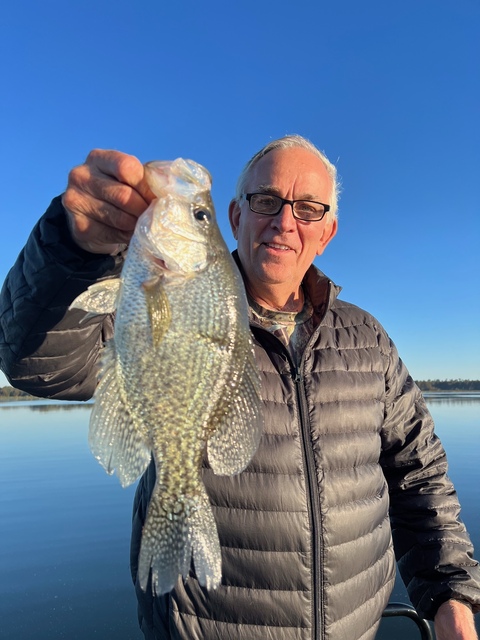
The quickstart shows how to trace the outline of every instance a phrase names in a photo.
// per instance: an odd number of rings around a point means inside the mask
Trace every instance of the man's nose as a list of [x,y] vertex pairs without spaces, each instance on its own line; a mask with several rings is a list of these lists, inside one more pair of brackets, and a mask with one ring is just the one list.
[[285,203],[281,209],[278,214],[272,217],[272,226],[284,232],[288,231],[292,231],[296,229],[296,220],[293,214],[293,206],[289,203]]

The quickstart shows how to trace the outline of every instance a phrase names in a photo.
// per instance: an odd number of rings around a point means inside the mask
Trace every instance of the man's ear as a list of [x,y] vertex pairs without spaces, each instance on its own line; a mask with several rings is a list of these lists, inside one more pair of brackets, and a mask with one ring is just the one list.
[[232,199],[229,205],[228,214],[231,227],[233,235],[236,240],[238,239],[238,233],[239,221],[241,212],[240,207],[238,203],[235,199]]
[[337,232],[338,224],[336,217],[332,218],[329,218],[325,225],[322,235],[317,246],[316,255],[320,256],[324,251],[326,247],[333,238]]

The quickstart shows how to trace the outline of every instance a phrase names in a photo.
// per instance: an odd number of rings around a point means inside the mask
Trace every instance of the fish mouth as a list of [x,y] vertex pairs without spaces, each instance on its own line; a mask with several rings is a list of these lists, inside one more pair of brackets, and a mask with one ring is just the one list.
[[168,271],[168,267],[167,264],[164,259],[161,258],[157,256],[151,255],[151,260],[153,264],[161,270]]

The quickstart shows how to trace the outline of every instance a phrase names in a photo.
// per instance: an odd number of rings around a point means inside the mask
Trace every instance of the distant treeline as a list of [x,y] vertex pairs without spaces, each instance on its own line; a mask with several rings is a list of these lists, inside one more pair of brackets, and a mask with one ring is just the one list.
[[435,380],[417,381],[417,384],[422,391],[435,392],[450,391],[448,392],[463,391],[480,391],[480,380],[466,380],[457,379],[453,380]]
[[27,400],[35,397],[23,391],[16,389],[11,386],[0,387],[0,401],[17,400]]
[[[435,380],[417,381],[417,384],[422,391],[431,392],[457,392],[480,391],[480,380],[466,380],[457,379],[453,380]],[[34,399],[35,397],[23,391],[16,389],[11,386],[0,387],[0,402],[12,400],[23,400]]]

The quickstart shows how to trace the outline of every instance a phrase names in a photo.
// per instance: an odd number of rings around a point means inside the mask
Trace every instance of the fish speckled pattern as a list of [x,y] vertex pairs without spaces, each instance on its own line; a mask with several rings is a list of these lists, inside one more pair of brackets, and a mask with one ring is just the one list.
[[201,466],[207,449],[209,463],[215,474],[230,475],[243,471],[256,451],[263,428],[259,381],[249,329],[247,305],[242,279],[218,228],[210,195],[210,176],[204,168],[191,161],[181,159],[171,162],[152,162],[145,166],[148,183],[157,198],[139,218],[120,278],[97,283],[78,297],[72,305],[93,314],[116,311],[114,338],[106,344],[90,424],[89,442],[93,453],[109,473],[116,472],[123,486],[131,484],[143,473],[153,454],[158,474],[142,535],[138,579],[145,590],[151,573],[155,593],[170,592],[180,575],[187,577],[193,556],[195,571],[201,584],[213,589],[221,582],[221,554],[215,521],[201,477]]

